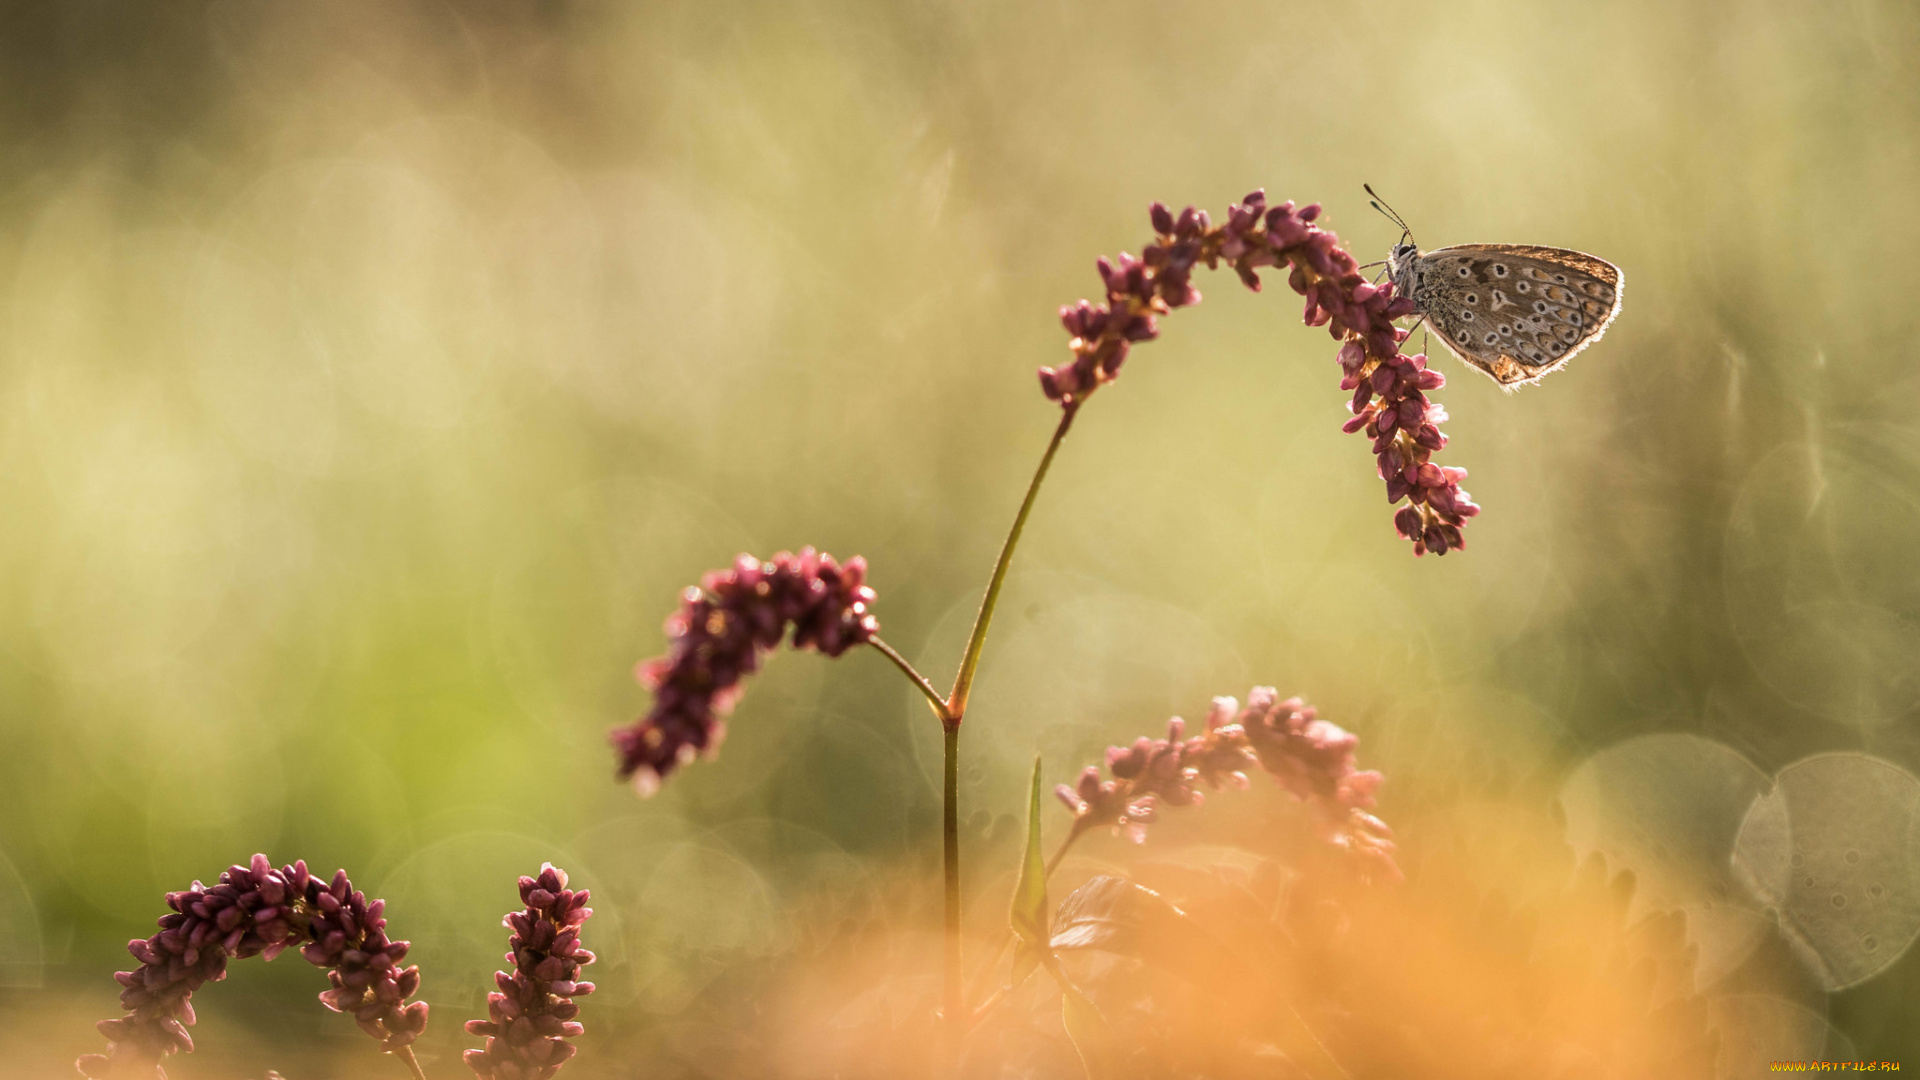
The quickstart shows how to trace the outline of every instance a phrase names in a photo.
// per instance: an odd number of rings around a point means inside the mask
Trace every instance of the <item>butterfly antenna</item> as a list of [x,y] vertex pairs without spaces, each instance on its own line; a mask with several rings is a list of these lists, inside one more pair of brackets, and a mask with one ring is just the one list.
[[1370,205],[1393,222],[1402,228],[1404,237],[1411,237],[1411,231],[1401,216],[1395,211],[1371,188],[1370,184],[1363,183],[1363,188],[1370,197]]

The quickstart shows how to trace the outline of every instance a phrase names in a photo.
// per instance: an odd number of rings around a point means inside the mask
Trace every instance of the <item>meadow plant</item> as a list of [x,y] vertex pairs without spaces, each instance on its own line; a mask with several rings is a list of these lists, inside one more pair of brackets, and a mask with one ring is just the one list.
[[[168,894],[159,933],[127,944],[140,967],[116,974],[126,1015],[96,1025],[110,1043],[108,1053],[83,1055],[75,1063],[80,1074],[97,1080],[166,1079],[163,1058],[194,1050],[192,993],[226,977],[228,960],[262,956],[269,961],[291,947],[326,972],[331,986],[318,997],[330,1010],[351,1015],[359,1027],[405,1064],[416,1080],[426,1077],[411,1048],[428,1023],[428,1003],[408,1000],[420,989],[419,966],[400,967],[410,944],[386,936],[385,900],[367,900],[341,869],[329,880],[312,876],[303,860],[277,869],[264,854],[256,854],[246,866],[232,865],[211,888],[195,881],[189,889]],[[499,1080],[546,1080],[575,1052],[565,1039],[581,1034],[574,997],[592,992],[593,984],[577,981],[578,969],[594,959],[579,943],[579,928],[590,914],[587,891],[568,891],[566,873],[547,863],[537,877],[521,877],[519,890],[528,910],[507,915],[504,923],[514,931],[508,956],[516,971],[495,975],[500,991],[489,995],[490,1020],[469,1022],[469,1033],[488,1035],[486,1048],[468,1052],[465,1059],[478,1075]]]
[[1393,519],[1400,534],[1414,543],[1416,554],[1445,552],[1462,547],[1461,527],[1480,510],[1458,486],[1466,471],[1434,465],[1430,457],[1448,441],[1439,429],[1447,414],[1424,393],[1444,386],[1444,376],[1427,368],[1425,355],[1405,356],[1398,348],[1405,335],[1392,321],[1414,312],[1410,299],[1395,296],[1392,283],[1370,284],[1334,234],[1315,225],[1321,207],[1267,206],[1263,192],[1255,191],[1229,210],[1226,220],[1215,226],[1206,213],[1187,206],[1177,217],[1158,202],[1149,211],[1156,238],[1137,260],[1126,254],[1096,263],[1107,293],[1104,305],[1083,300],[1060,311],[1074,357],[1070,363],[1039,369],[1042,391],[1069,413],[1101,386],[1116,379],[1132,345],[1158,337],[1158,317],[1202,299],[1190,281],[1194,267],[1229,265],[1250,290],[1261,290],[1260,268],[1288,266],[1288,286],[1306,298],[1303,319],[1308,326],[1324,326],[1340,342],[1341,389],[1354,393],[1345,430],[1372,435],[1379,474],[1386,483],[1389,504],[1408,503]]
[[740,679],[757,670],[765,653],[778,645],[791,627],[794,648],[816,648],[831,658],[876,637],[879,622],[867,611],[875,596],[865,584],[865,561],[857,556],[841,566],[830,556],[805,547],[798,555],[782,552],[766,563],[743,553],[729,570],[709,572],[699,586],[685,590],[680,608],[667,621],[669,654],[637,665],[636,678],[655,693],[653,707],[644,718],[612,736],[620,756],[619,772],[643,794],[651,794],[671,771],[703,752],[714,752],[726,734],[723,720],[741,691]]
[[537,877],[520,877],[519,890],[526,910],[508,914],[503,923],[513,931],[506,958],[514,970],[495,972],[497,990],[488,996],[489,1019],[466,1022],[467,1033],[486,1036],[484,1049],[465,1051],[464,1060],[483,1080],[548,1080],[575,1054],[577,1047],[567,1040],[583,1033],[583,1026],[575,1020],[580,1008],[572,999],[593,992],[594,984],[577,980],[581,967],[594,961],[594,955],[579,945],[580,927],[593,912],[587,905],[589,890],[568,890],[566,873],[545,863]]
[[971,1003],[962,983],[958,797],[959,737],[987,635],[1013,555],[1047,472],[1080,410],[1097,390],[1117,379],[1134,346],[1158,338],[1165,315],[1201,301],[1192,279],[1196,268],[1228,266],[1248,289],[1261,290],[1263,269],[1286,270],[1288,285],[1305,300],[1303,320],[1333,336],[1350,414],[1344,430],[1368,434],[1387,496],[1396,530],[1419,555],[1463,548],[1462,527],[1480,510],[1460,487],[1465,470],[1437,465],[1431,458],[1446,445],[1444,410],[1425,395],[1446,381],[1420,357],[1399,352],[1407,333],[1393,324],[1414,308],[1390,283],[1373,284],[1332,232],[1319,226],[1320,206],[1270,205],[1258,190],[1233,206],[1221,222],[1190,206],[1176,214],[1157,202],[1148,211],[1154,238],[1139,255],[1097,260],[1104,296],[1059,309],[1072,357],[1037,372],[1042,391],[1060,410],[1054,432],[1032,476],[992,571],[950,691],[944,694],[880,637],[862,558],[840,564],[809,549],[763,561],[748,554],[689,589],[667,624],[668,652],[637,665],[636,676],[656,695],[647,715],[612,733],[620,775],[649,795],[672,770],[719,745],[723,718],[741,691],[741,682],[790,631],[792,646],[838,656],[859,643],[873,647],[904,673],[923,694],[944,732],[943,851],[945,942],[941,1005],[949,1057],[1002,993],[1043,962],[1059,978],[1081,1051],[1091,1054],[1087,1005],[1055,962],[1042,933],[1045,878],[1069,846],[1090,829],[1109,825],[1140,839],[1162,805],[1193,806],[1203,801],[1199,786],[1245,785],[1249,769],[1263,770],[1310,807],[1319,834],[1371,878],[1399,880],[1389,828],[1370,812],[1382,775],[1355,766],[1356,737],[1322,718],[1296,698],[1281,701],[1271,688],[1255,687],[1244,709],[1232,698],[1217,699],[1202,730],[1190,737],[1177,717],[1165,737],[1108,752],[1109,781],[1094,767],[1058,792],[1076,817],[1055,858],[1043,865],[1031,849],[1013,925],[1022,942],[1011,983],[985,1002]]
[[1254,687],[1244,708],[1232,697],[1215,697],[1201,731],[1188,737],[1184,719],[1172,717],[1165,739],[1139,738],[1129,746],[1108,748],[1105,764],[1113,779],[1103,781],[1098,766],[1086,767],[1076,785],[1059,784],[1055,794],[1074,816],[1072,827],[1049,863],[1055,866],[1078,837],[1103,825],[1140,843],[1162,807],[1200,806],[1206,799],[1198,784],[1214,789],[1248,786],[1247,767],[1263,769],[1311,810],[1319,836],[1353,858],[1361,873],[1396,881],[1403,877],[1393,857],[1392,829],[1367,811],[1375,805],[1374,793],[1384,778],[1379,772],[1355,767],[1356,736],[1325,720],[1297,697],[1280,701],[1273,687]]
[[[1163,806],[1199,806],[1204,787],[1246,786],[1249,771],[1265,772],[1308,807],[1318,834],[1369,880],[1399,881],[1390,830],[1371,812],[1382,775],[1356,766],[1357,739],[1300,701],[1257,686],[1245,703],[1218,697],[1195,734],[1176,716],[1163,737],[1108,751],[1106,780],[1095,767],[1057,792],[1075,816],[1052,861],[1040,858],[1040,764],[1036,762],[1028,816],[1029,835],[1006,941],[1017,941],[1010,975],[981,1001],[962,982],[958,794],[959,737],[986,639],[1009,566],[1046,474],[1077,415],[1094,393],[1117,378],[1134,345],[1156,339],[1162,317],[1202,299],[1192,280],[1196,268],[1228,266],[1249,289],[1260,290],[1262,269],[1286,270],[1288,285],[1305,299],[1303,321],[1333,336],[1351,417],[1344,429],[1369,435],[1396,527],[1418,555],[1460,549],[1463,525],[1479,511],[1459,485],[1465,470],[1436,465],[1445,411],[1425,396],[1445,383],[1422,356],[1403,356],[1394,320],[1413,311],[1390,283],[1373,285],[1334,234],[1318,225],[1319,206],[1272,205],[1256,190],[1215,223],[1202,210],[1150,207],[1154,238],[1139,255],[1097,260],[1104,298],[1061,308],[1071,358],[1038,371],[1041,390],[1059,409],[1057,423],[999,552],[950,690],[943,694],[880,636],[864,558],[837,559],[809,548],[764,560],[746,554],[687,590],[666,624],[668,651],[636,665],[635,676],[654,696],[647,714],[612,733],[618,774],[646,796],[691,759],[716,752],[745,680],[782,641],[836,658],[857,646],[871,646],[911,680],[943,727],[944,947],[940,1011],[945,1063],[955,1063],[967,1033],[1032,972],[1044,966],[1060,985],[1066,1027],[1092,1076],[1115,1069],[1110,1026],[1062,960],[1072,949],[1117,939],[1112,927],[1143,919],[1193,940],[1180,913],[1137,885],[1097,878],[1062,904],[1060,935],[1046,900],[1046,879],[1070,845],[1103,825],[1141,839]],[[159,934],[128,945],[141,966],[118,974],[127,1015],[99,1024],[111,1046],[76,1063],[86,1077],[164,1077],[160,1060],[191,1048],[192,992],[225,976],[227,961],[294,948],[329,974],[323,1004],[347,1014],[424,1080],[411,1048],[428,1020],[417,967],[399,967],[409,946],[386,937],[383,902],[354,891],[343,870],[324,882],[299,863],[277,869],[259,855],[223,873],[217,885],[170,894]],[[568,889],[565,873],[549,864],[518,883],[525,909],[509,914],[511,971],[498,971],[486,1018],[465,1026],[487,1041],[463,1058],[485,1080],[546,1080],[574,1055],[579,998],[595,988],[578,975],[594,956],[579,945],[588,893]],[[1311,1077],[1345,1076],[1301,1018],[1285,1007],[1264,1014],[1284,1054]]]
[[343,869],[327,881],[311,875],[304,860],[276,869],[264,854],[256,854],[247,865],[232,865],[211,888],[196,881],[186,890],[166,894],[170,913],[159,920],[160,931],[149,938],[130,941],[127,948],[141,966],[116,974],[127,1015],[97,1024],[110,1043],[108,1054],[82,1056],[75,1065],[87,1077],[165,1076],[161,1059],[195,1047],[188,1029],[196,1021],[191,996],[206,983],[225,979],[228,960],[261,956],[270,960],[293,946],[313,965],[326,969],[331,988],[318,996],[331,1011],[351,1014],[360,1028],[419,1074],[410,1046],[427,1025],[428,1003],[408,1001],[421,985],[418,966],[398,967],[410,944],[386,937],[385,902],[355,891]]

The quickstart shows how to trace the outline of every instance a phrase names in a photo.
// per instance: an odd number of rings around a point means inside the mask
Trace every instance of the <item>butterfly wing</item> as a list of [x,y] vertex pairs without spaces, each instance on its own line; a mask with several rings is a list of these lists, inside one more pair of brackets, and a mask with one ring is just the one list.
[[1507,388],[1536,382],[1601,337],[1620,310],[1623,276],[1617,267],[1592,255],[1568,249],[1521,245],[1456,245],[1422,254],[1415,265],[1413,294],[1420,313],[1451,351]]

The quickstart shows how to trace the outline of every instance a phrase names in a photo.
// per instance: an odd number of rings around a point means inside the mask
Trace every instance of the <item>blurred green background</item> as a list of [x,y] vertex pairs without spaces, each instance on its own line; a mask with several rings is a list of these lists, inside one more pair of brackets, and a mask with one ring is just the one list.
[[[1026,762],[1039,750],[1058,781],[1119,742],[1262,682],[1305,696],[1362,737],[1361,764],[1386,770],[1385,818],[1498,793],[1640,870],[1651,898],[1690,908],[1723,1010],[1788,1010],[1803,1048],[1920,1062],[1920,961],[1908,951],[1920,905],[1920,387],[1912,297],[1920,288],[1920,11],[1908,3],[1208,4],[973,2],[40,2],[8,2],[0,28],[0,899],[0,1058],[13,1076],[66,1076],[114,1005],[125,939],[150,933],[162,894],[258,851],[347,871],[377,896],[425,971],[434,1075],[450,1076],[501,949],[513,878],[551,858],[597,892],[584,1076],[738,1076],[703,1008],[751,1010],[758,972],[822,947],[817,926],[883,924],[899,934],[898,978],[934,975],[938,735],[924,707],[877,655],[779,655],[749,689],[724,751],[643,803],[615,781],[604,732],[647,707],[630,665],[658,652],[677,591],[735,554],[811,545],[871,560],[885,637],[948,680],[987,569],[1055,416],[1032,372],[1067,356],[1054,309],[1098,289],[1092,259],[1145,243],[1149,200],[1222,210],[1250,189],[1328,207],[1325,222],[1368,259],[1398,237],[1360,193],[1371,180],[1428,245],[1532,242],[1591,250],[1626,269],[1625,310],[1605,340],[1541,386],[1510,396],[1446,358],[1449,448],[1484,511],[1461,554],[1415,560],[1395,535],[1364,439],[1345,435],[1334,347],[1277,279],[1256,296],[1220,273],[1081,415],[1032,521],[967,725],[964,807],[975,924],[987,932],[1003,897]],[[292,960],[244,966],[201,998],[200,1044],[175,1076],[362,1075],[385,1068],[353,1027],[312,1004],[320,976]],[[1756,981],[1747,958],[1773,922],[1727,867],[1742,844],[1751,884],[1787,841],[1741,822],[1785,766],[1826,751],[1855,755],[1795,773],[1793,847],[1876,900],[1796,927],[1801,973]],[[1783,1055],[1785,1024],[1751,1022],[1754,1054]],[[1168,847],[1208,836],[1197,814],[1155,838]]]

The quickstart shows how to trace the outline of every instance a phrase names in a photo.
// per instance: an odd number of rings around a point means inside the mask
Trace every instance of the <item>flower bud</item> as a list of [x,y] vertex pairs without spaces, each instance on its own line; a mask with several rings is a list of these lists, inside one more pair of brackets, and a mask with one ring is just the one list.
[[591,952],[577,948],[578,926],[592,910],[585,907],[586,890],[568,891],[565,871],[546,863],[537,877],[522,878],[526,911],[510,913],[504,921],[514,932],[508,944],[515,971],[494,973],[499,992],[489,995],[490,1022],[469,1023],[468,1032],[487,1036],[484,1049],[466,1051],[462,1059],[482,1080],[515,1080],[533,1076],[548,1077],[576,1051],[566,1040],[582,1034],[583,1026],[573,1021],[579,1010],[572,998],[593,992],[594,984],[576,980],[578,968],[593,961]]

